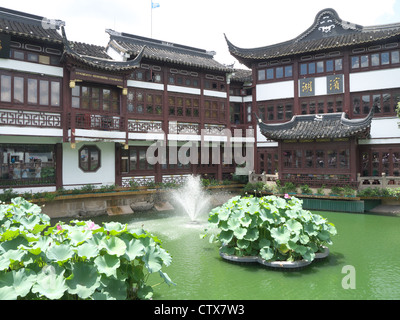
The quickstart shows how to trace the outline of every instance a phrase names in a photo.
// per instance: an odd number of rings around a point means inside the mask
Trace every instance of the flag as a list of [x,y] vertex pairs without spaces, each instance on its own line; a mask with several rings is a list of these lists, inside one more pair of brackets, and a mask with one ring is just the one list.
[[158,3],[153,3],[152,1],[151,5],[152,3],[152,9],[160,7],[160,4]]

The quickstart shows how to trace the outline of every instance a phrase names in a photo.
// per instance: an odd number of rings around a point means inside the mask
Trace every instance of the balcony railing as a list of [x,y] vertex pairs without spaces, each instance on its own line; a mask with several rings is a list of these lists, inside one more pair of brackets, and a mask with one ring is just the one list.
[[122,117],[110,115],[92,114],[77,113],[73,113],[69,115],[69,122],[70,128],[73,124],[75,128],[82,129],[96,130],[115,131],[124,131],[124,121]]
[[370,176],[362,177],[359,173],[357,178],[359,191],[360,190],[370,188],[399,188],[400,186],[400,177],[398,176],[388,176],[387,177],[385,173],[382,173],[382,176]]
[[45,112],[41,112],[18,110],[8,110],[0,109],[0,125],[18,126],[31,127],[54,128],[61,128],[62,124],[61,117],[61,113]]

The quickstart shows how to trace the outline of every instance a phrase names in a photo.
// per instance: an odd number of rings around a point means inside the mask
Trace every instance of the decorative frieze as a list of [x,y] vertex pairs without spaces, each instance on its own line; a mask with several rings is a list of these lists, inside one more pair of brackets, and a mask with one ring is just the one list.
[[19,126],[40,127],[61,128],[61,113],[37,112],[17,110],[3,110],[3,108],[0,112],[0,124],[3,125]]

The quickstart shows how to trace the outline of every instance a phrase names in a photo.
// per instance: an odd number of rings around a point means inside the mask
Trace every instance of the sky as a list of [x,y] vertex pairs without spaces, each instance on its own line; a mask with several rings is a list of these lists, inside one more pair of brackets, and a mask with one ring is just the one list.
[[109,29],[203,49],[216,52],[215,61],[229,65],[235,63],[235,67],[240,67],[239,63],[229,53],[224,34],[235,45],[242,48],[255,48],[286,41],[295,38],[312,25],[318,12],[326,8],[334,8],[342,20],[365,26],[400,22],[400,0],[302,0],[284,0],[279,1],[263,0],[152,0],[160,6],[151,10],[151,0],[48,0],[20,0],[16,1],[0,0],[0,6],[41,16],[50,19],[59,19],[65,21],[66,25],[65,29],[69,40],[106,46],[109,38],[105,30]]

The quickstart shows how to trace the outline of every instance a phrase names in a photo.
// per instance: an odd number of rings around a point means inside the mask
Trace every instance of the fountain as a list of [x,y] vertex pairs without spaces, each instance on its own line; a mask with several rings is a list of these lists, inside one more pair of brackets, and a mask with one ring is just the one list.
[[183,211],[190,219],[191,223],[197,223],[198,218],[201,213],[207,213],[210,205],[210,201],[211,197],[204,191],[201,183],[200,176],[196,176],[190,175],[186,181],[183,186],[176,190],[172,191],[172,197],[175,202],[181,207]]

